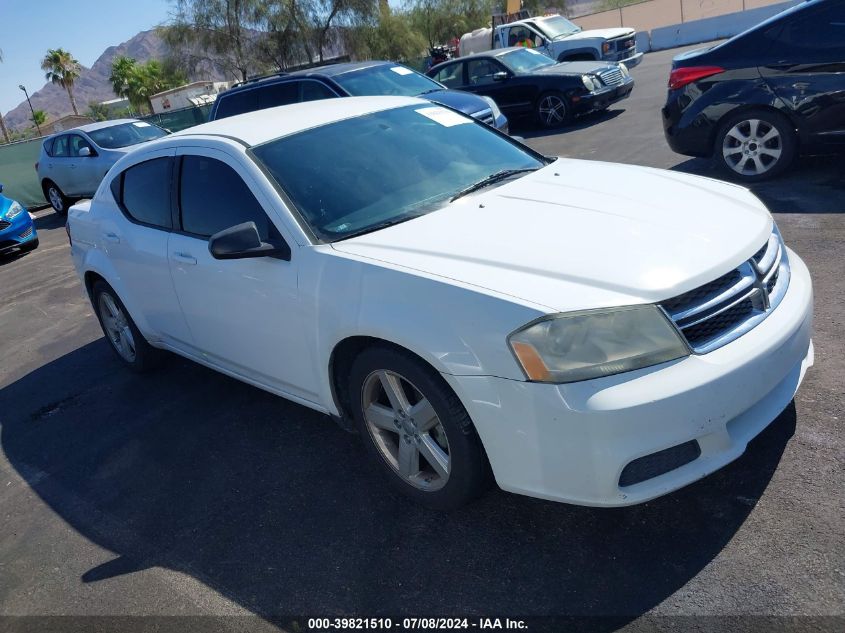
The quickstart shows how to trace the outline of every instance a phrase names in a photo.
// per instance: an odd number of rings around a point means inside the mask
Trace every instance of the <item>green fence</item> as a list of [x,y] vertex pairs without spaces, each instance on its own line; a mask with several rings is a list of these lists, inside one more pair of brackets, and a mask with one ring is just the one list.
[[165,128],[172,132],[176,132],[208,121],[211,105],[203,105],[205,106],[191,107],[142,117],[143,120]]
[[30,208],[42,206],[46,204],[37,176],[34,166],[38,159],[43,138],[38,138],[6,145],[0,145],[0,181],[4,186],[3,196],[16,200],[25,207]]
[[[4,186],[3,195],[16,200],[29,209],[47,205],[40,186],[34,166],[38,158],[44,137],[0,146],[0,181]],[[207,121],[211,105],[194,107],[143,117],[145,120],[175,132]]]

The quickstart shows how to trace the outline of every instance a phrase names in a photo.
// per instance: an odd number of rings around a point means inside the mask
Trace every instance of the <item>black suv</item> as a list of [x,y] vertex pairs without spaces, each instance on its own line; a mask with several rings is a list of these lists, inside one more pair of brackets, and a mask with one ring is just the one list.
[[809,0],[785,11],[722,44],[681,54],[673,59],[667,102],[662,111],[666,140],[675,152],[693,156],[712,156],[728,173],[741,180],[752,182],[776,175],[786,169],[798,153],[822,153],[845,150],[845,0]]
[[256,110],[300,102],[339,97],[387,95],[396,96],[418,96],[433,102],[453,108],[478,119],[505,133],[508,131],[508,121],[491,98],[448,89],[441,84],[405,66],[383,61],[362,62],[335,64],[263,77],[238,84],[218,96],[210,114],[210,121]]

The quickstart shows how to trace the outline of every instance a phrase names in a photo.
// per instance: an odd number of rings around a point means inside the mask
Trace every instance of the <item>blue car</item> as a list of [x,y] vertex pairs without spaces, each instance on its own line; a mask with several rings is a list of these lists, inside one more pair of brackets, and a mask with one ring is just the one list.
[[6,255],[16,251],[21,253],[33,250],[38,246],[39,242],[36,230],[31,217],[25,208],[17,202],[2,195],[3,187],[0,183],[0,255]]

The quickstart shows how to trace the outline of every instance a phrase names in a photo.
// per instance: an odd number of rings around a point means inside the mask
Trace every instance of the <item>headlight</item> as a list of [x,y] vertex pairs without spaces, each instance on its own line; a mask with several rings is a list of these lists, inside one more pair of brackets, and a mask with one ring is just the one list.
[[494,100],[490,97],[486,96],[481,96],[489,105],[492,111],[494,119],[494,125],[495,123],[495,119],[497,119],[501,116],[501,112],[498,106]]
[[589,75],[582,75],[581,77],[583,85],[587,90],[591,92],[595,90],[599,87],[597,80]]
[[619,63],[619,68],[621,72],[624,77],[629,77],[630,75],[629,71],[627,67],[624,63]]
[[687,356],[690,352],[680,335],[661,310],[652,304],[600,310],[591,310],[557,315],[536,321],[508,336],[509,345],[530,382],[568,383],[617,374],[654,365]]
[[12,202],[12,203],[8,210],[6,214],[6,219],[12,219],[16,217],[21,214],[24,210],[22,206],[17,202]]

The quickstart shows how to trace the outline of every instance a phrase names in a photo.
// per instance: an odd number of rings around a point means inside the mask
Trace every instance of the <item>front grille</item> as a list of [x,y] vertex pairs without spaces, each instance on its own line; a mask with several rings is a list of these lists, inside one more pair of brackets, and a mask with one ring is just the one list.
[[623,76],[621,72],[617,67],[609,70],[603,71],[598,74],[603,83],[607,86],[611,87],[621,85],[623,82]]
[[0,220],[0,231],[4,230],[10,226],[11,222],[4,220]]
[[662,302],[661,306],[676,325],[693,351],[697,353],[707,353],[737,338],[757,325],[777,306],[785,293],[789,278],[789,268],[780,237],[776,229],[766,243],[748,260],[715,280],[682,294]]
[[619,40],[616,40],[616,50],[621,52],[631,48],[635,48],[635,38],[631,37],[632,38],[627,38]]
[[26,230],[19,235],[20,238],[26,238],[33,234],[33,227],[31,224]]

